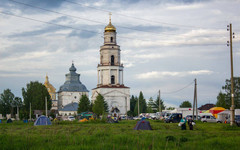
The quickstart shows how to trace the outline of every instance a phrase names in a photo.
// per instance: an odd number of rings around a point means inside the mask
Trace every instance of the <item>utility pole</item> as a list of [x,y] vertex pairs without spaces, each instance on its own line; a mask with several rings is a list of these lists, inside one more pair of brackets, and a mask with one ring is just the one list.
[[[194,88],[194,92],[193,105],[193,112],[192,119],[194,120],[195,107],[195,93],[196,95],[195,90],[195,85]],[[196,84],[196,79],[194,80],[195,82]]]
[[198,114],[197,101],[197,79],[194,80],[195,84],[194,89],[194,94],[193,107],[193,119],[192,117],[193,121],[195,117],[194,118],[195,111],[196,109],[196,120],[198,118]]
[[162,112],[161,107],[160,92],[160,89],[159,91],[159,114]]
[[30,122],[31,120],[31,102],[30,104]]
[[138,99],[138,118],[139,116],[139,97]]
[[231,110],[230,123],[231,127],[234,123],[234,118],[235,120],[234,115],[235,115],[234,110],[234,88],[233,73],[233,61],[232,46],[232,38],[234,38],[234,33],[232,33],[232,25],[230,22],[230,25],[227,25],[227,31],[230,31],[230,44],[228,40],[227,42],[227,46],[230,46],[230,53],[231,69],[231,101],[232,103],[230,109]]
[[45,97],[45,103],[46,113],[46,117],[48,117],[47,110],[47,97]]
[[19,120],[19,106],[17,104],[17,118],[15,119]]
[[196,113],[196,120],[198,120],[198,112],[197,99],[197,79],[195,79],[195,99]]

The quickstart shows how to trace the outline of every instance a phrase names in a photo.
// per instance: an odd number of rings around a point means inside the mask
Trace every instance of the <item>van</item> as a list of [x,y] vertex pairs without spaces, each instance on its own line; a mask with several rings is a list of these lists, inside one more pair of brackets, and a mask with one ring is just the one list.
[[165,122],[168,123],[179,123],[182,118],[182,113],[172,113],[166,120],[165,118]]
[[203,115],[201,119],[202,122],[206,123],[207,122],[220,123],[221,123],[221,120],[216,119],[214,116],[208,115]]

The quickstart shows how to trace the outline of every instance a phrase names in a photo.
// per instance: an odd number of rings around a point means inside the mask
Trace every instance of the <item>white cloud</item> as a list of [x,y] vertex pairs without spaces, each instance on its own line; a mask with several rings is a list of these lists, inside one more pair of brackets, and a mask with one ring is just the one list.
[[163,71],[165,72],[155,71],[149,72],[138,74],[135,76],[139,79],[153,79],[167,77],[174,77],[179,76],[177,77],[182,77],[190,75],[209,75],[213,73],[213,71],[207,70],[199,70],[197,71],[178,72],[173,72]]
[[170,10],[185,10],[186,11],[188,9],[198,9],[204,7],[204,5],[202,4],[190,4],[192,5],[188,4],[189,5],[184,4],[186,5],[179,5],[175,6],[177,5],[171,6],[169,6],[165,9]]

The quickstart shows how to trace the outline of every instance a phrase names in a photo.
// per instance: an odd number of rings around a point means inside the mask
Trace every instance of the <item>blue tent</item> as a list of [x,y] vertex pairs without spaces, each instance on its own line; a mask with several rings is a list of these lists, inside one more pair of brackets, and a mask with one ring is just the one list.
[[134,130],[152,130],[151,126],[149,121],[141,120],[140,122],[139,120],[134,128]]
[[50,119],[45,116],[41,115],[43,116],[38,117],[36,121],[34,122],[34,126],[43,125],[51,125],[51,123]]

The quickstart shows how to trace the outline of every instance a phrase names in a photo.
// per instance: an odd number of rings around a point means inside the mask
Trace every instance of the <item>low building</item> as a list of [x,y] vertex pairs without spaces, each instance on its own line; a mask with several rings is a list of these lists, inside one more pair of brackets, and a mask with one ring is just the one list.
[[62,108],[61,107],[58,111],[61,116],[64,116],[77,115],[78,105],[78,103],[74,102],[72,103],[70,103],[66,105]]

